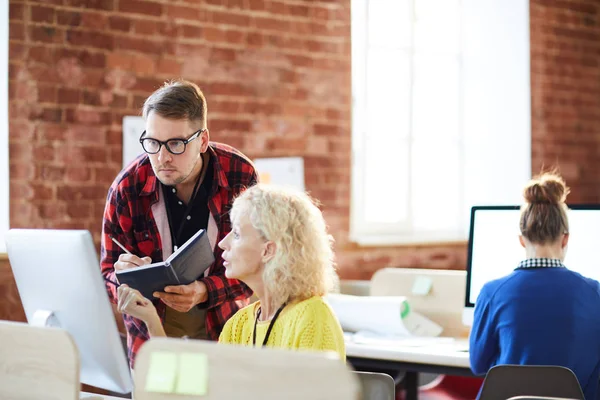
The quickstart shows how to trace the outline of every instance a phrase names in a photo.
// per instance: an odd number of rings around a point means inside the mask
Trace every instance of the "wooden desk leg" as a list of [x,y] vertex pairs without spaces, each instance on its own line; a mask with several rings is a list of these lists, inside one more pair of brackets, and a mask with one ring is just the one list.
[[404,379],[404,385],[406,392],[406,400],[418,400],[418,372],[414,371],[406,371]]

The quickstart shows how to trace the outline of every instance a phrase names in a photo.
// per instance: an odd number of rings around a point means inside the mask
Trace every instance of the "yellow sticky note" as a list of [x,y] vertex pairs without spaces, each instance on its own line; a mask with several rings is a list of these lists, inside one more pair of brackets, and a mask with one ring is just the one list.
[[206,395],[208,383],[208,359],[206,355],[202,353],[181,353],[179,357],[179,372],[175,392],[179,394],[192,395]]
[[417,276],[414,281],[413,283],[412,292],[414,295],[426,295],[430,292],[432,285],[432,280],[430,277],[424,276]]
[[150,356],[150,362],[146,382],[145,391],[149,392],[172,393],[175,387],[175,383],[177,375],[177,355],[174,353],[162,351],[164,352],[153,352]]

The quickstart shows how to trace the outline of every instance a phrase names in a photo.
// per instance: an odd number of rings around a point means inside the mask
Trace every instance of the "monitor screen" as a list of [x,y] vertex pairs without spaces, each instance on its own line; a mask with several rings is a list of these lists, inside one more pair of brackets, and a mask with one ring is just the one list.
[[[525,259],[525,250],[521,245],[518,238],[520,234],[519,225],[520,211],[518,206],[474,206],[471,211],[471,217],[467,265],[467,275],[465,303],[466,308],[473,307],[481,289],[486,282],[508,275],[518,266],[519,262]],[[600,245],[600,204],[594,205],[571,205],[568,214],[570,238],[564,263],[566,267],[587,277],[600,281],[600,265],[594,261],[597,257],[597,250]]]
[[[125,353],[100,270],[100,266],[92,238],[88,231],[80,230],[48,230],[10,229],[6,237],[7,252],[22,303],[29,324],[55,326],[65,329],[73,338],[77,346],[80,358],[81,371],[80,378],[83,383],[118,393],[129,393],[132,389],[132,381]],[[39,319],[53,313],[51,318]]]

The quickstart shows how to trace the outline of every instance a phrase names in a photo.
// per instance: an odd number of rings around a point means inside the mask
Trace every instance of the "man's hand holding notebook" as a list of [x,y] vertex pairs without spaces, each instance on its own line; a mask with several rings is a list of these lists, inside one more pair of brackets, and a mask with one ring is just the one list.
[[140,291],[145,298],[153,299],[153,292],[163,292],[166,286],[188,285],[201,277],[204,273],[214,262],[214,255],[206,231],[201,229],[164,261],[116,271],[118,281]]

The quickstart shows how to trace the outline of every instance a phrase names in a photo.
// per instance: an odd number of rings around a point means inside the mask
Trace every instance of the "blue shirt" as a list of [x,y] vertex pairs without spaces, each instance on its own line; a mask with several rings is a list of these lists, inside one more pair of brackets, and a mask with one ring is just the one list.
[[510,275],[487,283],[482,289],[476,301],[473,326],[470,337],[470,361],[473,372],[478,375],[485,374],[492,367],[499,364],[541,365],[557,365],[569,368],[576,374],[586,399],[596,399],[600,373],[600,283],[565,268],[559,260],[531,259],[526,261]]

